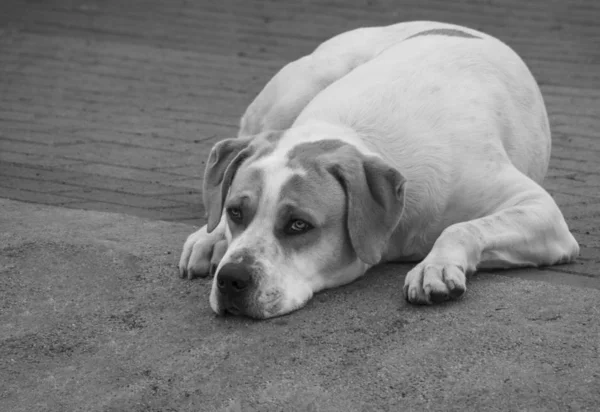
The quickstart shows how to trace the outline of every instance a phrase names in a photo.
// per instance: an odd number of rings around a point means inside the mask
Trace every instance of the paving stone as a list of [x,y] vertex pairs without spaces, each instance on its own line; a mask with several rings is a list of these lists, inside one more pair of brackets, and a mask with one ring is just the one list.
[[40,203],[58,206],[65,206],[80,202],[79,199],[68,197],[53,193],[41,192],[38,190],[29,190],[22,188],[14,188],[0,187],[0,197],[32,203]]
[[152,208],[141,208],[133,202],[129,202],[125,204],[105,203],[100,201],[82,202],[80,201],[76,203],[65,203],[64,206],[77,209],[93,210],[134,215],[147,218],[170,221],[178,221],[185,220],[198,221],[204,218],[204,210],[194,205],[175,206],[163,207],[156,207],[154,204]]
[[568,216],[570,221],[573,220],[583,220],[587,222],[594,221],[600,221],[600,201],[593,200],[591,201],[581,201],[578,203],[563,208],[563,212]]
[[[138,195],[118,192],[111,190],[106,190],[91,188],[82,188],[77,187],[77,189],[63,192],[62,195],[79,199],[85,200],[89,202],[96,201],[99,203],[107,204],[109,203],[121,206],[126,205],[143,209],[147,209],[172,206],[180,206],[181,203],[159,198],[155,196]],[[107,207],[102,205],[103,208]],[[149,213],[144,211],[143,213]]]
[[36,178],[25,178],[9,176],[2,176],[0,183],[0,197],[9,197],[3,195],[3,189],[7,189],[11,188],[16,189],[24,189],[30,191],[45,193],[58,193],[62,192],[75,191],[79,189],[77,186],[69,184],[44,180]]
[[181,180],[183,176],[176,174],[162,171],[139,169],[133,169],[125,165],[120,166],[97,163],[86,162],[66,166],[65,169],[73,173],[82,174],[89,174],[114,178],[115,179],[128,179],[143,182],[165,183],[175,180]]
[[546,268],[549,270],[563,273],[567,274],[571,274],[582,275],[589,278],[600,279],[600,274],[597,269],[600,264],[600,259],[579,259],[571,264],[567,265],[562,265]]
[[[84,187],[95,188],[123,193],[136,194],[147,196],[161,196],[187,193],[185,190],[179,187],[171,186],[156,182],[141,182],[136,180],[124,179],[116,179],[112,177],[93,175],[84,175]],[[69,178],[66,182],[74,185],[81,186],[81,176]]]
[[169,184],[173,186],[196,191],[199,191],[202,186],[202,178],[201,176],[199,177],[189,178],[187,179],[177,180],[169,182]]
[[195,208],[202,208],[202,199],[201,194],[198,189],[199,189],[200,185],[194,189],[188,189],[185,193],[164,195],[160,196],[166,199],[188,204],[194,205]]
[[68,183],[67,180],[79,177],[79,173],[69,170],[60,169],[55,165],[49,167],[35,164],[33,165],[21,163],[7,162],[0,162],[0,178],[9,180],[12,178],[25,178],[37,180],[42,180],[57,181],[61,183]]
[[585,205],[591,202],[595,202],[594,198],[591,201],[588,197],[584,197],[571,194],[550,191],[551,196],[553,197],[559,207],[560,207],[564,214],[568,211],[566,207],[573,205],[583,204]]
[[13,152],[6,150],[2,147],[2,143],[0,140],[0,162],[28,165],[32,165],[38,167],[42,167],[59,168],[63,166],[83,163],[83,160],[77,159],[65,159],[60,157],[44,155],[36,155],[28,153],[23,153]]

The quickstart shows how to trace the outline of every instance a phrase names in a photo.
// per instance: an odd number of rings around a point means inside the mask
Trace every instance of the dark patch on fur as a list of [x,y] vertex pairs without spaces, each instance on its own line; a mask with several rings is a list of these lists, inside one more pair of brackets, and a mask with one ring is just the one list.
[[444,28],[440,29],[433,29],[417,33],[407,38],[406,40],[413,38],[422,36],[435,35],[440,35],[452,37],[458,37],[467,38],[480,39],[480,37],[471,34],[457,29]]
[[269,131],[251,137],[235,138],[222,140],[214,146],[209,157],[205,173],[203,188],[203,199],[208,220],[208,230],[209,234],[217,226],[227,194],[238,170],[244,162],[254,160],[268,155],[275,149],[275,143],[283,136],[284,131]]
[[325,140],[303,143],[296,146],[288,153],[288,163],[291,168],[294,168],[314,162],[320,155],[335,151],[348,144],[340,140],[334,139]]
[[229,227],[234,238],[244,231],[251,223],[255,216],[257,209],[259,200],[262,196],[264,179],[264,175],[262,170],[252,169],[239,169],[243,173],[238,173],[238,177],[232,184],[229,195],[225,203],[225,207],[236,207],[241,209],[243,216],[242,221],[235,223],[230,220]]
[[[359,257],[366,263],[375,264],[379,262],[388,240],[399,221],[404,205],[404,179],[398,171],[377,157],[363,154],[355,147],[340,140],[333,139],[299,145],[290,152],[288,160],[290,167],[309,165],[318,173],[319,169],[324,173],[329,173],[336,179],[346,195],[346,219],[348,231],[354,249]],[[324,187],[317,192],[325,198],[329,195]]]

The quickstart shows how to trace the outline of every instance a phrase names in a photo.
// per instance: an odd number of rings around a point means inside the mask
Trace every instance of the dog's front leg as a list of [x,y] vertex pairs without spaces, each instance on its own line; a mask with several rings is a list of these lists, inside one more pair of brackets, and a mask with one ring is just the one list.
[[549,194],[532,182],[536,187],[507,203],[491,215],[477,219],[452,225],[444,230],[425,259],[407,274],[404,289],[404,296],[409,302],[419,304],[429,304],[461,296],[466,290],[466,275],[474,272],[478,269],[487,269],[550,265],[572,261],[579,254],[579,246],[570,232],[558,207]]
[[208,234],[206,225],[201,228],[197,231],[189,235],[184,245],[179,264],[179,269],[181,277],[191,279],[195,277],[203,277],[214,274],[218,265],[228,248],[228,242],[226,236],[226,226],[225,219],[221,217],[221,221],[214,231]]

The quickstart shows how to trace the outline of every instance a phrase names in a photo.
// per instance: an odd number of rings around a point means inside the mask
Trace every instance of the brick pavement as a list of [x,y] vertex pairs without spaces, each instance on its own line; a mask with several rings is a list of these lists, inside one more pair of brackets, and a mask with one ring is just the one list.
[[307,53],[321,41],[337,33],[360,26],[390,24],[398,21],[421,19],[449,21],[481,29],[506,41],[526,60],[540,84],[550,113],[554,144],[551,166],[545,185],[562,208],[572,229],[582,246],[582,256],[578,263],[551,269],[588,277],[598,277],[600,262],[600,25],[600,6],[595,0],[559,1],[490,0],[447,2],[440,0],[293,1],[243,0],[212,1],[106,0],[54,0],[42,2],[4,0],[0,5],[0,197],[68,207],[126,213],[151,218],[201,224],[203,212],[200,202],[200,184],[207,151],[215,141],[235,134],[240,114],[270,76],[286,62]]

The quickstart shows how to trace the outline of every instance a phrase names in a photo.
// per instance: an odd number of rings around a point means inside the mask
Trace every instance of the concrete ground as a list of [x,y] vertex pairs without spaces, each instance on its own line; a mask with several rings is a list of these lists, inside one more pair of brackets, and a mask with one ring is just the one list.
[[[411,410],[596,410],[600,402],[599,317],[600,260],[600,6],[594,0],[562,1],[472,0],[453,2],[435,0],[267,1],[50,0],[46,1],[4,0],[0,4],[0,199],[0,220],[0,410],[12,411]],[[318,295],[305,309],[290,316],[265,322],[213,317],[208,305],[208,280],[179,281],[174,267],[184,238],[204,219],[199,190],[207,151],[219,139],[235,135],[239,115],[264,84],[284,63],[307,53],[325,38],[351,28],[420,19],[449,21],[483,30],[506,41],[524,58],[541,85],[553,129],[553,157],[545,186],[556,199],[583,251],[577,263],[545,269],[488,273],[475,277],[464,300],[434,308],[417,308],[406,305],[400,295],[406,265],[385,266],[350,286]]]
[[3,250],[0,256],[0,383],[0,410],[7,411],[350,411],[494,410],[561,411],[597,410],[600,399],[600,290],[516,279],[487,273],[475,277],[464,300],[434,307],[414,307],[402,300],[402,281],[410,265],[391,265],[379,268],[354,284],[317,295],[306,308],[291,315],[262,322],[233,317],[217,318],[208,306],[209,280],[186,282],[175,276],[174,259],[190,226],[115,214],[74,210],[0,200]]

